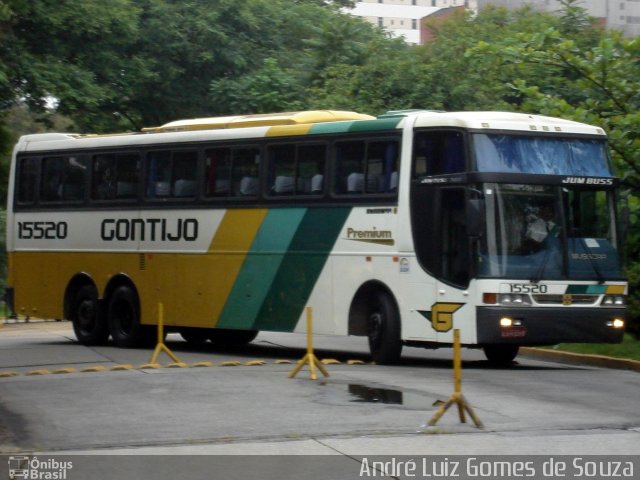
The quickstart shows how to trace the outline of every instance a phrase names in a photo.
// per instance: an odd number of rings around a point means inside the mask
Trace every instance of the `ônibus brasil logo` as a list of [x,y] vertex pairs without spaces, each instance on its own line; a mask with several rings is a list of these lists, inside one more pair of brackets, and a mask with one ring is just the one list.
[[73,468],[72,462],[68,461],[61,461],[51,458],[44,460],[40,460],[36,457],[31,458],[27,456],[10,456],[8,461],[9,471],[9,480],[18,479],[31,480],[67,480],[67,472]]

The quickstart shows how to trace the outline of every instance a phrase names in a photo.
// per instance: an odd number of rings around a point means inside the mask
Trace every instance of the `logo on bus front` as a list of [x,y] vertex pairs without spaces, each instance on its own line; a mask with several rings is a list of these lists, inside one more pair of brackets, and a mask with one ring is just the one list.
[[430,311],[417,311],[431,322],[432,328],[438,332],[444,333],[450,331],[453,327],[453,314],[466,304],[463,303],[434,303],[432,306]]
[[614,178],[604,178],[582,177],[567,177],[562,180],[562,184],[576,184],[580,185],[584,184],[589,185],[614,185]]

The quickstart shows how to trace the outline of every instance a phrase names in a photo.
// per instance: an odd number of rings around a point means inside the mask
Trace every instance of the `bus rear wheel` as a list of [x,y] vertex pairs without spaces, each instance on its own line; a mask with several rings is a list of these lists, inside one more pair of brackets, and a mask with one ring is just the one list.
[[99,307],[97,289],[92,285],[84,285],[79,289],[74,298],[71,313],[71,318],[74,332],[79,343],[85,345],[102,345],[107,342],[109,335],[108,325]]
[[512,364],[518,353],[519,349],[519,345],[487,345],[483,347],[485,355],[490,364],[501,367],[505,367]]
[[140,324],[140,318],[138,298],[134,291],[129,286],[119,286],[113,293],[109,302],[108,314],[109,328],[111,335],[116,346],[124,348],[132,348],[140,346],[149,346],[153,344],[154,333],[153,328],[146,326]]
[[374,298],[374,302],[368,319],[367,330],[370,351],[373,361],[378,364],[393,364],[398,362],[401,356],[402,344],[400,332],[400,321],[398,312],[395,304],[389,294],[385,293],[377,293]]

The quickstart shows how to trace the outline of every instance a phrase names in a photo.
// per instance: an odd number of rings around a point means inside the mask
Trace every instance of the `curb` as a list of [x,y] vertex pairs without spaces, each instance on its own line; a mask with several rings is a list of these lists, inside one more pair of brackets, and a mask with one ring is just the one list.
[[613,369],[628,370],[640,372],[640,361],[634,360],[617,358],[601,355],[594,355],[574,353],[543,348],[521,347],[520,352],[525,356],[543,360],[549,360],[562,363],[581,365],[586,365]]

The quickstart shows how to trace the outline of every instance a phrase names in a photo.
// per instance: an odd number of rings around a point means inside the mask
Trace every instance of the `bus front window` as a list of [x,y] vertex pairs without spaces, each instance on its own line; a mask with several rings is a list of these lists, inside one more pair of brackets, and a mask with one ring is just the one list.
[[569,189],[545,185],[487,184],[484,189],[487,212],[487,232],[480,249],[478,272],[482,277],[524,279],[535,282],[546,279],[600,280],[604,278],[622,278],[616,246],[612,197],[607,191]]

